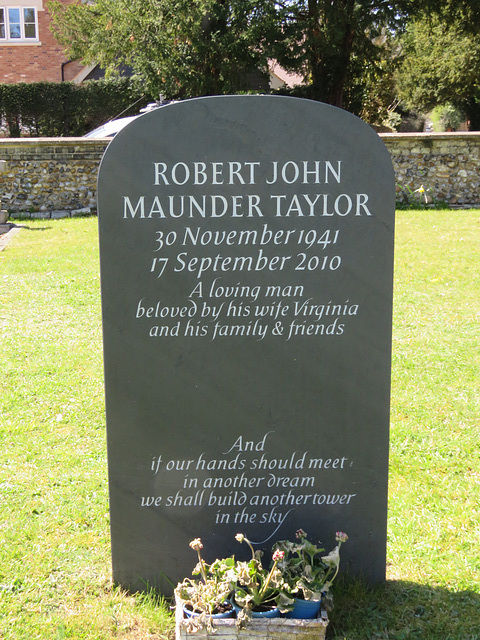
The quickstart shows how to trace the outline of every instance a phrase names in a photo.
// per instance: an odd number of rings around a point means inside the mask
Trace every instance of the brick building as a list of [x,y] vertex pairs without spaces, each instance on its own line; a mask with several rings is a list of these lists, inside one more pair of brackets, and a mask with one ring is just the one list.
[[[47,0],[0,0],[0,82],[7,83],[48,81],[57,82],[64,80],[80,80],[84,74],[84,67],[77,61],[69,61],[65,55],[62,47],[55,39],[50,29],[50,17],[46,6]],[[69,4],[74,0],[59,0],[64,4]]]

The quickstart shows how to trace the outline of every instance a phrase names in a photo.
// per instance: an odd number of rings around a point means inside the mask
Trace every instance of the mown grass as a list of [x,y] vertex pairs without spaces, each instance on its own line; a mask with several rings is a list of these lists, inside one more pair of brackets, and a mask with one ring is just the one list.
[[[1,415],[0,487],[2,496],[0,528],[0,638],[7,640],[124,638],[130,640],[172,637],[172,620],[167,607],[153,596],[131,596],[111,586],[106,455],[104,427],[97,223],[95,218],[18,222],[25,226],[0,255]],[[360,584],[338,584],[328,635],[333,640],[407,639],[436,640],[480,640],[480,402],[479,398],[480,344],[480,211],[400,211],[397,216],[394,318],[390,497],[387,582],[371,591]]]
[[355,640],[375,638],[437,640],[472,640],[480,638],[480,271],[480,216],[478,211],[402,211],[397,213],[395,263],[390,474],[387,584],[368,593],[358,584],[338,593],[336,610],[332,617],[332,638]]

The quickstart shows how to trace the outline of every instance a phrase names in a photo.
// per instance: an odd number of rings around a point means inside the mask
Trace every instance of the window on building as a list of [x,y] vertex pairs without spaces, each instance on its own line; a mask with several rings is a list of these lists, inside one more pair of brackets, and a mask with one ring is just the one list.
[[6,7],[0,7],[0,41],[19,42],[38,41],[38,33],[37,12],[35,7],[14,7],[8,6]]

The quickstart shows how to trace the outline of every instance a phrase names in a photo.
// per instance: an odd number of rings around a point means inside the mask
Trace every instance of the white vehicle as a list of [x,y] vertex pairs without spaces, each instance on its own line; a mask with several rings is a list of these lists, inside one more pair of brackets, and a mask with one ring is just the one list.
[[133,116],[125,117],[112,120],[91,131],[83,136],[86,138],[112,138],[120,131],[131,122],[137,118],[141,114]]
[[112,138],[127,125],[144,113],[146,113],[171,102],[162,98],[157,102],[149,103],[147,106],[141,109],[138,115],[114,119],[100,126],[83,136],[87,138]]

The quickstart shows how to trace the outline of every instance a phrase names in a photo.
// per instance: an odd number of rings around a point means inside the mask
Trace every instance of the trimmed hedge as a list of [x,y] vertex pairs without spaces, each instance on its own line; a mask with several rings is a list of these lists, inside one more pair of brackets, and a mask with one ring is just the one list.
[[69,82],[56,83],[50,82],[7,84],[0,84],[0,115],[3,135],[10,137],[32,136],[37,137],[80,136],[113,118],[138,113],[139,109],[153,99],[144,93],[144,89],[139,82],[131,78],[120,78],[112,80],[91,80],[79,85]]

